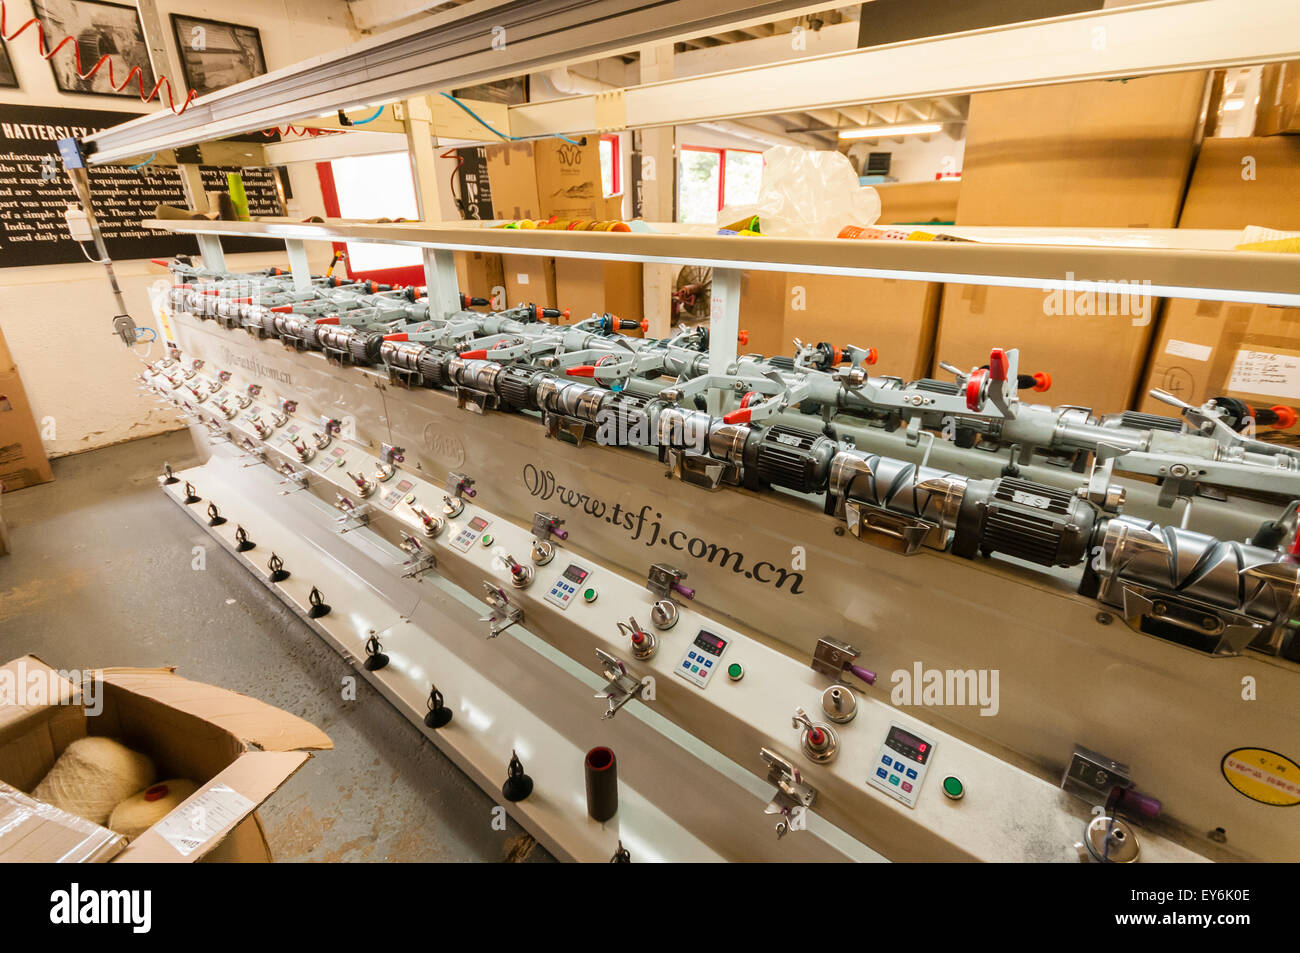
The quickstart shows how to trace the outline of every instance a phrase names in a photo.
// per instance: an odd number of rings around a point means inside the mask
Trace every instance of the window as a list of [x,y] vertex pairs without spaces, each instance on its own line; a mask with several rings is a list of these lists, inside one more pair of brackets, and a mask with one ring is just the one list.
[[678,187],[678,221],[685,223],[713,224],[717,222],[717,212],[726,205],[749,205],[758,200],[763,164],[762,153],[754,151],[694,146],[682,146],[679,165]]
[[[409,157],[405,152],[338,159],[318,165],[327,215],[349,218],[370,219],[381,218],[417,220],[419,215]],[[412,274],[421,274],[423,258],[419,248],[363,243],[349,243],[346,247],[348,273],[354,276],[361,274],[382,279],[402,280],[395,275],[383,274],[393,269],[420,269]]]
[[603,196],[609,197],[622,194],[621,173],[620,141],[618,135],[602,135],[599,143]]

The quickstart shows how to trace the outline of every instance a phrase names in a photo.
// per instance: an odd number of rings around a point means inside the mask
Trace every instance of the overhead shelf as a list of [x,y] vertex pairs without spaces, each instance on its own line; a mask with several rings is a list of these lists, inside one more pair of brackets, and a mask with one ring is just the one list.
[[651,225],[653,232],[607,233],[471,226],[464,223],[371,223],[337,220],[315,223],[276,219],[241,222],[200,220],[146,220],[146,227],[193,235],[259,237],[296,241],[344,241],[415,246],[424,248],[669,264],[700,264],[723,269],[817,273],[1014,287],[1213,300],[1300,307],[1300,255],[1234,251],[1230,246],[1240,233],[1214,230],[942,228],[946,232],[974,239],[970,242],[896,241],[719,236],[677,225]]

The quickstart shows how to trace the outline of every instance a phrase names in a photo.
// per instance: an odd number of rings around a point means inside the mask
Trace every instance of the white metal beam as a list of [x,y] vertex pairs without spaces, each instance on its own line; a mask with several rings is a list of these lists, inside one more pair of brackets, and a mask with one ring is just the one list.
[[[1133,7],[1124,7],[840,53],[627,88],[623,97],[629,129],[683,124],[876,103],[931,99],[988,90],[1265,63],[1300,58],[1300,5],[1293,0],[1170,0]],[[576,97],[571,100],[511,107],[511,126],[516,135],[578,134],[596,129],[594,97]]]
[[417,23],[199,98],[179,116],[166,109],[114,127],[87,138],[94,145],[91,164],[107,164],[158,149],[200,142],[332,113],[339,108],[358,108],[458,86],[471,85],[637,49],[643,46],[765,22],[781,15],[825,7],[805,0],[636,0],[517,0],[509,3],[475,0]]

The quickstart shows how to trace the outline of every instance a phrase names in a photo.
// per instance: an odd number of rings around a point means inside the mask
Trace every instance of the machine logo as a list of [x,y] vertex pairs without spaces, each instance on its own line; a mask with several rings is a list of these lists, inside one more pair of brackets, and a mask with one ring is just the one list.
[[436,424],[430,423],[424,427],[422,438],[423,447],[439,461],[453,468],[462,467],[467,459],[464,446],[459,437],[441,430]]

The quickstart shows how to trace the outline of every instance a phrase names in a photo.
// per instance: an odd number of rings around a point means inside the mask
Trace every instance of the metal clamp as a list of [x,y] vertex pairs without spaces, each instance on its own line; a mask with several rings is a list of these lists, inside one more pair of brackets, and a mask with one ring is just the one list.
[[819,639],[810,664],[814,670],[838,680],[842,679],[847,670],[869,685],[874,684],[877,674],[856,664],[856,660],[860,655],[860,650],[845,642],[825,636]]
[[594,697],[608,699],[608,709],[602,716],[602,720],[612,719],[623,706],[636,697],[643,686],[639,679],[627,671],[625,663],[611,654],[596,648],[595,653],[601,665],[603,675],[608,680],[604,690]]
[[767,748],[761,748],[760,755],[769,768],[766,780],[777,788],[764,810],[764,814],[781,816],[775,828],[779,840],[792,830],[802,830],[806,828],[805,815],[816,799],[817,790],[803,781],[799,769],[787,759]]
[[504,590],[486,581],[483,585],[485,590],[485,601],[492,611],[488,616],[482,617],[478,621],[489,623],[490,633],[489,638],[494,638],[511,626],[522,622],[524,615],[522,607],[512,604]]
[[400,548],[411,557],[402,564],[407,568],[402,574],[402,578],[412,578],[436,568],[436,556],[432,551],[426,550],[417,538],[402,532]]

